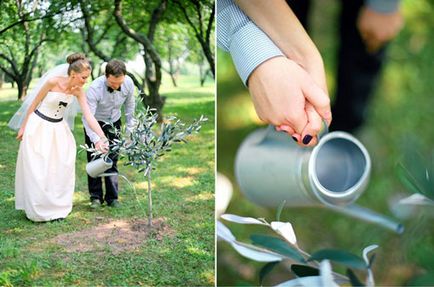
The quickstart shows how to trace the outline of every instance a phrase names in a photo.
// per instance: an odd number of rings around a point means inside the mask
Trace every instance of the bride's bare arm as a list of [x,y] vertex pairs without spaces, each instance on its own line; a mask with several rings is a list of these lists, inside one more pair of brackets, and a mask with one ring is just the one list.
[[16,138],[17,140],[21,140],[24,133],[27,122],[29,117],[36,109],[40,103],[45,97],[50,90],[56,85],[56,80],[54,79],[49,79],[44,85],[39,92],[31,104],[28,110],[25,118],[23,121]]

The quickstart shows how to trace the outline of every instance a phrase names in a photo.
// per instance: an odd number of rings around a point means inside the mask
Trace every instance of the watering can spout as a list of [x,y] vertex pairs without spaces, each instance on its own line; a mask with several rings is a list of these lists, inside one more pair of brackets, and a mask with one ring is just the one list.
[[346,206],[342,207],[338,206],[332,207],[332,209],[343,214],[356,218],[360,219],[367,222],[376,224],[394,232],[401,235],[404,231],[404,226],[400,223],[392,219],[368,209],[355,204]]

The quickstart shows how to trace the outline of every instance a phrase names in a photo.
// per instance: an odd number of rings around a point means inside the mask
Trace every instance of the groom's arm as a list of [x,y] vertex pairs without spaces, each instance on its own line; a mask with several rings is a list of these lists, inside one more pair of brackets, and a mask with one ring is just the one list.
[[[91,115],[95,115],[96,110],[98,102],[98,92],[96,88],[91,85],[87,91],[86,94],[86,98],[89,108]],[[85,129],[86,133],[92,142],[95,144],[101,139],[90,127],[83,115],[82,119],[83,125]]]
[[230,53],[237,71],[243,83],[247,85],[248,78],[257,67],[268,60],[274,57],[283,56],[282,52],[264,32],[244,14],[236,4],[231,0],[219,0],[217,3],[217,30],[218,28],[217,41],[218,47]]

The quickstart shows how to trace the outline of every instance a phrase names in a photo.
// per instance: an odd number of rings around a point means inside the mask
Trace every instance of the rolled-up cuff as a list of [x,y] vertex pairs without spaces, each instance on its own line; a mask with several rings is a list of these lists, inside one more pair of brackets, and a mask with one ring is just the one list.
[[398,8],[400,0],[367,0],[366,3],[368,7],[375,11],[379,13],[385,13],[383,14],[391,13],[395,12]]
[[268,36],[253,23],[249,23],[242,28],[233,35],[229,50],[238,73],[244,84],[247,85],[248,78],[255,68],[268,59],[278,56],[283,56],[283,54],[280,50],[268,37]]
[[91,136],[90,138],[93,143],[95,144],[100,140],[102,139],[97,135],[94,136]]

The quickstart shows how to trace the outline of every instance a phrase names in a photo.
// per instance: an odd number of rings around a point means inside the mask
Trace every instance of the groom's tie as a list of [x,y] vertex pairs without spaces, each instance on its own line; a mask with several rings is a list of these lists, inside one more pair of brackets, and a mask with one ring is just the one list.
[[[113,93],[115,89],[111,88],[112,87],[107,86],[107,89],[109,93]],[[118,89],[115,90],[117,91],[121,91],[121,87],[120,85]]]

